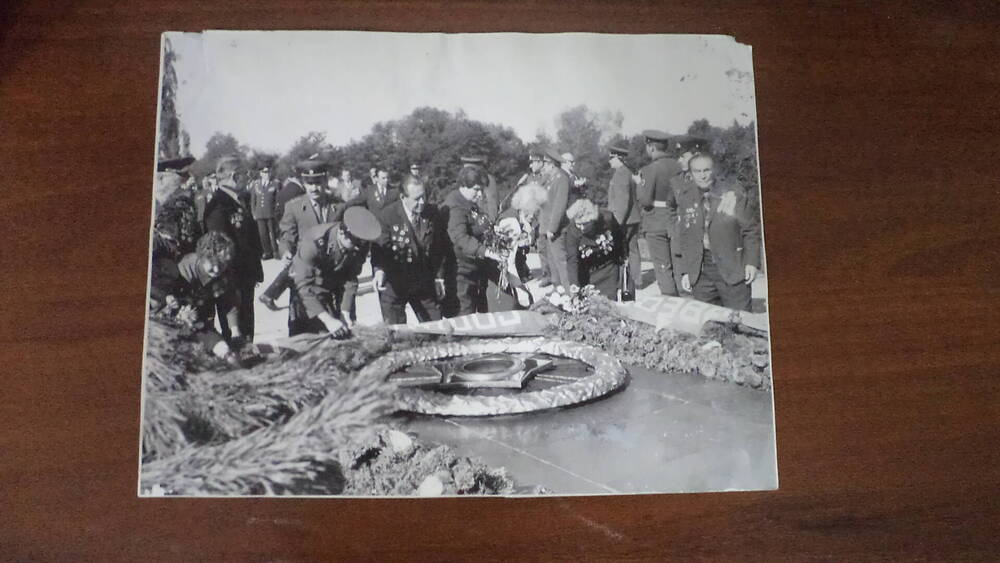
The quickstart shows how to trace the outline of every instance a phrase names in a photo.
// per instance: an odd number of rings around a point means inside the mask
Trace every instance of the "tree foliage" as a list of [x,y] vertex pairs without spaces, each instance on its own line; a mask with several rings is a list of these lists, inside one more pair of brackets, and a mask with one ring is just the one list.
[[[423,107],[400,119],[375,123],[368,134],[343,146],[332,146],[323,132],[313,131],[301,136],[286,153],[280,155],[251,149],[238,141],[233,135],[217,132],[208,141],[204,155],[192,166],[192,173],[199,177],[212,172],[219,157],[235,153],[248,167],[257,168],[265,161],[274,162],[277,178],[293,175],[295,163],[317,153],[326,163],[332,175],[348,168],[356,178],[366,177],[370,168],[387,169],[392,184],[399,184],[408,172],[411,163],[419,163],[428,181],[428,196],[432,202],[440,202],[454,187],[462,156],[481,156],[487,159],[489,172],[495,175],[502,199],[527,169],[528,150],[553,149],[574,154],[577,174],[588,179],[585,195],[600,205],[606,205],[608,184],[612,175],[607,156],[611,145],[626,146],[630,151],[625,163],[635,172],[650,161],[645,151],[645,138],[640,134],[626,136],[621,133],[623,117],[621,112],[595,112],[584,106],[576,106],[557,115],[554,138],[540,130],[534,139],[526,143],[509,127],[472,120],[462,110],[454,113],[431,107]],[[735,122],[727,128],[714,127],[703,119],[692,123],[686,133],[708,139],[722,176],[740,182],[754,198],[759,198],[754,124],[742,125]]]
[[177,56],[169,39],[165,39],[162,63],[162,79],[160,97],[160,111],[159,134],[157,152],[159,159],[170,159],[189,155],[189,138],[184,130],[177,114],[176,99],[178,80],[174,66]]
[[232,134],[217,132],[206,142],[206,149],[201,158],[191,165],[190,170],[191,174],[199,178],[203,176],[214,172],[218,160],[223,156],[237,156],[245,167],[248,163],[250,154],[249,148],[238,141]]

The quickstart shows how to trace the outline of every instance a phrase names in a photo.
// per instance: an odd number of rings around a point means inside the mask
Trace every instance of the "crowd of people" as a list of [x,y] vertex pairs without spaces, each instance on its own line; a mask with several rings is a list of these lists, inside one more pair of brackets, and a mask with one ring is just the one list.
[[[576,175],[573,155],[552,149],[529,153],[527,170],[502,199],[483,158],[463,157],[454,187],[438,205],[428,202],[429,181],[415,162],[397,185],[390,185],[388,169],[372,168],[364,180],[355,180],[347,169],[334,176],[318,154],[297,163],[296,172],[282,182],[274,177],[271,162],[256,171],[246,171],[237,157],[225,157],[199,182],[183,173],[193,158],[160,161],[155,195],[150,312],[185,322],[212,353],[239,364],[239,351],[254,338],[254,291],[264,280],[262,260],[280,260],[281,270],[256,299],[273,310],[282,293],[289,291],[288,335],[325,332],[339,338],[349,335],[357,319],[356,300],[361,272],[368,262],[385,324],[406,324],[407,304],[419,322],[475,313],[523,309],[534,299],[526,284],[536,276],[537,287],[571,288],[592,285],[610,300],[633,300],[642,277],[639,238],[644,236],[660,294],[671,296],[689,295],[695,299],[747,311],[762,254],[758,196],[733,179],[718,177],[716,163],[704,140],[643,131],[649,163],[634,173],[626,163],[627,148],[611,146],[607,157],[613,172],[604,209],[583,195],[588,180]],[[541,270],[533,273],[526,262],[531,251],[539,255]]]

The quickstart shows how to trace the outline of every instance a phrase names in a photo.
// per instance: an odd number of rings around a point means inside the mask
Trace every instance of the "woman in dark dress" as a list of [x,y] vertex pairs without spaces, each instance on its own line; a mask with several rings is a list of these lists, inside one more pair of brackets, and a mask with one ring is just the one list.
[[569,277],[572,283],[579,287],[593,285],[601,294],[610,299],[616,300],[619,286],[619,267],[625,257],[619,234],[619,227],[611,212],[607,210],[599,210],[595,204],[586,199],[579,199],[567,209],[569,224],[566,237],[566,248]]

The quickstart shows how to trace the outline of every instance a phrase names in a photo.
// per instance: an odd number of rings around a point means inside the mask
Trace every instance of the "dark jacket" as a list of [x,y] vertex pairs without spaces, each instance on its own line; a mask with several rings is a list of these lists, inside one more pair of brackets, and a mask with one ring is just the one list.
[[376,186],[370,186],[363,189],[358,196],[346,202],[344,206],[340,209],[336,220],[341,220],[343,212],[347,207],[358,206],[364,206],[381,220],[381,214],[384,207],[399,199],[399,191],[398,189],[387,186],[385,196],[380,196]]
[[276,217],[276,197],[280,189],[280,185],[277,180],[271,180],[264,186],[258,178],[252,182],[249,187],[251,211],[254,219],[271,219]]
[[642,231],[649,233],[661,233],[666,232],[672,235],[672,227],[669,223],[669,214],[666,208],[666,203],[672,196],[671,180],[682,171],[680,165],[676,160],[664,155],[660,155],[640,170],[643,180],[637,188],[637,198],[642,209]]
[[443,218],[447,225],[447,234],[452,246],[459,273],[468,273],[484,266],[485,254],[487,249],[486,240],[492,232],[493,225],[486,213],[474,203],[465,198],[458,189],[448,194],[441,206]]
[[608,207],[620,225],[629,225],[641,222],[640,207],[637,200],[636,188],[630,169],[623,165],[615,170],[608,188]]
[[413,225],[407,217],[402,201],[397,200],[384,207],[382,215],[383,229],[381,237],[372,248],[372,268],[385,271],[388,286],[396,296],[404,297],[414,290],[433,292],[433,279],[443,277],[443,263],[449,242],[446,230],[437,207],[426,203]]
[[258,230],[249,210],[248,200],[245,196],[238,196],[239,201],[221,187],[206,206],[205,217],[205,231],[217,231],[225,233],[234,241],[235,247],[233,266],[234,274],[242,285],[263,281],[263,272],[261,264],[261,245]]
[[[735,284],[743,280],[746,265],[759,266],[761,254],[761,240],[760,225],[756,209],[741,186],[737,184],[716,180],[708,194],[709,212],[708,241],[722,277],[728,284]],[[692,182],[683,184],[670,208],[677,239],[675,246],[680,252],[674,260],[674,266],[680,275],[688,274],[692,287],[699,278],[704,248],[705,216],[702,191]]]
[[[321,223],[308,195],[302,195],[288,202],[284,208],[284,212],[279,223],[279,246],[282,254],[289,253],[294,254],[297,250],[299,238],[303,233]],[[331,199],[327,198],[322,205],[326,212],[326,222],[331,222],[339,220],[343,205],[334,203]]]
[[303,234],[296,254],[290,267],[290,275],[308,318],[314,318],[325,311],[335,317],[342,318],[334,296],[334,292],[350,280],[358,278],[369,252],[369,245],[365,243],[351,250],[341,248],[335,237],[341,223],[328,223],[312,227]]
[[625,259],[625,250],[619,225],[610,211],[601,210],[597,219],[585,225],[582,232],[572,221],[566,229],[566,238],[567,268],[571,283],[578,286],[593,285],[607,297],[614,300],[617,295],[619,266]]
[[275,198],[275,217],[282,218],[285,206],[289,201],[306,193],[305,189],[298,178],[290,177],[285,181]]
[[150,285],[150,304],[154,312],[161,309],[167,302],[167,297],[171,296],[176,300],[179,307],[190,307],[194,312],[194,318],[191,323],[191,331],[209,350],[222,340],[221,335],[214,330],[216,307],[225,314],[230,326],[238,326],[238,296],[227,272],[215,279],[208,277],[198,266],[198,256],[194,253],[189,253],[177,261],[167,259],[154,261]]
[[557,237],[561,235],[568,222],[566,211],[569,205],[570,187],[570,177],[561,169],[557,169],[550,174],[547,183],[548,199],[546,203],[542,208],[540,219],[540,236],[545,236],[546,232],[551,232]]

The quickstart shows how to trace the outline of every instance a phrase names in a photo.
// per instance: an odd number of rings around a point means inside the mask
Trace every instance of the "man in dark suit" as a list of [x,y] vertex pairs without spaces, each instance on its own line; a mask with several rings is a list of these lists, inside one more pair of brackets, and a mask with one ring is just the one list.
[[443,264],[448,242],[438,210],[435,206],[426,203],[425,187],[418,177],[409,176],[404,185],[401,197],[384,208],[382,212],[383,233],[372,249],[373,284],[378,292],[383,319],[388,324],[406,324],[405,305],[410,304],[419,321],[439,320],[441,316],[438,303],[444,294]]
[[627,259],[621,266],[621,277],[625,282],[625,286],[620,288],[623,300],[634,300],[636,286],[635,279],[641,277],[641,259],[638,243],[638,233],[641,221],[638,203],[636,199],[636,186],[631,171],[625,163],[625,159],[628,155],[628,149],[620,146],[610,146],[609,164],[614,171],[608,190],[608,207],[620,229],[620,237],[623,248],[627,250]]
[[545,162],[543,171],[547,176],[548,199],[542,209],[539,224],[540,235],[545,237],[551,281],[554,285],[569,289],[571,282],[569,278],[564,234],[568,221],[566,213],[569,204],[570,186],[570,178],[561,167],[561,155],[552,148],[545,151]]
[[642,209],[642,230],[646,239],[661,295],[677,296],[678,292],[673,269],[670,239],[674,226],[670,222],[666,203],[672,196],[671,180],[681,171],[680,166],[676,160],[668,157],[667,152],[669,137],[665,132],[654,130],[645,130],[646,149],[652,161],[640,170],[637,197]]
[[265,164],[259,172],[259,177],[253,180],[249,186],[250,202],[253,217],[257,225],[264,260],[273,258],[278,254],[277,243],[277,233],[275,213],[276,205],[276,197],[280,187],[279,183],[271,178],[271,170],[269,165]]
[[[365,207],[381,220],[380,214],[385,206],[399,199],[399,190],[389,186],[388,177],[388,172],[382,168],[377,172],[374,185],[364,188],[359,195],[345,203],[344,209],[351,207],[360,206]],[[333,220],[339,221],[342,218],[343,208]]]
[[[238,296],[239,332],[246,341],[252,341],[254,334],[254,319],[253,298],[256,284],[263,281],[260,240],[251,213],[245,187],[245,174],[237,157],[227,156],[218,161],[215,172],[219,188],[217,193],[207,205],[205,213],[205,227],[207,232],[218,231],[228,236],[234,243],[233,270]],[[231,340],[232,331],[224,313],[220,311],[219,321],[223,338]]]
[[750,310],[751,296],[750,286],[757,274],[761,252],[760,224],[753,205],[742,186],[731,182],[718,181],[714,176],[714,163],[711,155],[699,154],[690,159],[691,184],[686,185],[675,194],[667,208],[675,226],[679,256],[675,264],[679,271],[682,289],[691,292],[697,300],[741,310]]

